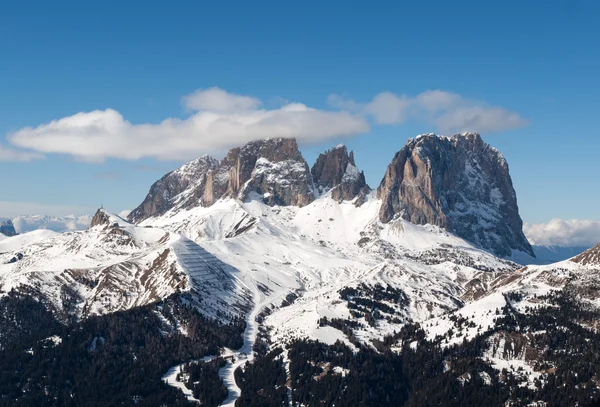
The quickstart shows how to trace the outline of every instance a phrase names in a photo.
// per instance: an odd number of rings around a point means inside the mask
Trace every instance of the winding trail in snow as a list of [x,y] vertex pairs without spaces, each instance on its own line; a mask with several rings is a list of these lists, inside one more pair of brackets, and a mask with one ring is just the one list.
[[[243,346],[235,352],[228,349],[221,355],[217,356],[207,356],[200,360],[191,362],[208,362],[220,357],[225,357],[234,356],[235,362],[228,360],[227,365],[219,370],[219,376],[223,381],[228,391],[228,395],[221,405],[223,407],[234,407],[237,400],[241,394],[241,390],[235,380],[235,372],[237,368],[254,359],[253,346],[256,340],[258,329],[258,324],[256,320],[257,315],[264,306],[264,303],[260,302],[262,297],[261,294],[254,284],[251,285],[252,289],[242,281],[237,279],[254,294],[254,308],[248,316],[246,322],[246,327],[243,336]],[[176,380],[177,375],[180,371],[180,368],[186,363],[182,363],[169,369],[162,379],[166,383],[171,386],[180,389],[189,401],[193,402],[200,403],[199,399],[194,398],[192,391],[186,387],[184,383]]]
[[244,342],[242,347],[238,351],[234,352],[235,362],[228,361],[226,366],[219,371],[219,375],[223,380],[228,391],[228,398],[220,405],[223,407],[234,407],[236,400],[241,396],[241,390],[235,380],[235,370],[247,362],[251,362],[254,359],[253,346],[256,340],[258,329],[258,324],[256,321],[256,317],[264,305],[261,301],[262,295],[254,283],[247,284],[240,279],[237,280],[251,291],[254,297],[254,308],[248,316],[246,322],[246,328],[243,337]]
[[185,363],[183,363],[170,368],[167,372],[162,378],[165,383],[173,387],[180,389],[189,401],[192,402],[200,403],[200,400],[196,399],[193,395],[192,390],[188,389],[183,382],[177,380],[177,376],[181,368]]

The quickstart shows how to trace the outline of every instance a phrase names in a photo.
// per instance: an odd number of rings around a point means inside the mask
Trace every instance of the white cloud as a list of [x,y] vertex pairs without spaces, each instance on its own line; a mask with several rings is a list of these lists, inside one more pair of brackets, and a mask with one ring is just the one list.
[[572,247],[590,247],[594,246],[600,242],[600,221],[594,220],[567,220],[553,219],[549,222],[544,224],[534,224],[524,223],[524,232],[530,242],[535,245],[556,245]]
[[369,131],[368,117],[376,124],[395,125],[414,120],[436,127],[442,133],[465,131],[493,132],[523,126],[527,122],[519,114],[503,108],[464,98],[460,95],[439,90],[430,90],[412,97],[385,92],[379,93],[369,103],[360,103],[341,95],[333,94],[328,97],[329,104],[339,110],[318,110],[299,103],[292,103],[282,100],[283,104],[267,109],[259,99],[249,96],[233,94],[219,88],[199,89],[181,99],[189,114],[186,118],[168,118],[157,124],[134,124],[128,121],[116,110],[111,109],[82,112],[33,127],[26,127],[8,135],[9,147],[0,146],[0,161],[28,161],[40,158],[45,154],[67,154],[81,161],[101,162],[107,158],[134,160],[145,158],[164,160],[186,160],[202,154],[220,152],[252,140],[279,137],[294,137],[302,142],[316,142],[332,138],[355,135]]
[[518,114],[502,107],[490,106],[483,102],[466,99],[457,94],[439,90],[429,90],[412,97],[405,95],[397,95],[390,92],[383,92],[376,95],[370,102],[362,104],[343,96],[335,94],[329,96],[328,101],[330,105],[356,113],[361,113],[370,117],[378,124],[402,124],[412,119],[434,125],[441,133],[449,133],[465,131],[491,132],[517,128],[526,125],[527,121]]
[[257,139],[284,137],[295,137],[300,141],[313,142],[336,137],[353,135],[369,131],[369,125],[363,117],[349,112],[318,110],[299,103],[290,103],[275,109],[259,108],[259,100],[250,97],[231,94],[217,88],[193,92],[182,101],[190,109],[198,110],[185,119],[168,118],[157,124],[131,124],[117,111],[110,109],[79,113],[34,127],[23,128],[9,135],[8,139],[13,145],[43,153],[54,153],[71,155],[82,161],[100,162],[109,157],[131,160],[147,157],[165,160],[181,160],[195,157],[203,153],[219,151]]
[[22,202],[0,201],[0,217],[9,218],[13,218],[24,215],[38,215],[59,216],[92,214],[95,213],[96,208],[90,208],[73,205],[48,204],[33,202]]
[[255,98],[247,96],[232,94],[216,87],[197,90],[191,94],[183,97],[182,104],[190,111],[202,111],[225,112],[239,112],[255,110],[261,105],[261,101]]
[[527,124],[527,121],[521,117],[516,113],[503,108],[497,107],[469,106],[457,107],[445,113],[434,120],[439,129],[445,129],[450,132],[454,131],[473,130],[481,132],[491,132],[512,129],[521,127]]
[[348,111],[355,113],[361,111],[365,106],[359,103],[358,103],[350,98],[343,95],[337,94],[329,94],[327,101],[330,106],[343,110]]
[[411,102],[406,96],[397,96],[390,92],[382,92],[375,96],[371,102],[366,105],[364,111],[373,117],[376,123],[381,124],[398,124],[406,121]]
[[462,99],[458,94],[439,90],[428,90],[416,96],[414,101],[417,105],[426,110],[433,112],[445,109],[449,109],[461,103]]
[[37,159],[43,158],[43,155],[36,152],[31,152],[14,149],[6,147],[0,144],[0,161],[19,162],[28,162]]

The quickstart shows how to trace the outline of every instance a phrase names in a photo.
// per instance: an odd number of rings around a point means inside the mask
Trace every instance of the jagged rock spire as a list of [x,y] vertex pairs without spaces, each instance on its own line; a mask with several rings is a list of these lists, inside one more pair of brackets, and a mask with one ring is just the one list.
[[364,172],[358,170],[355,163],[353,150],[349,154],[346,145],[339,145],[319,155],[311,170],[312,178],[315,186],[321,194],[331,189],[333,199],[340,201],[347,200],[352,200],[359,196],[362,198],[356,201],[360,205],[364,201],[364,197],[370,190],[365,180]]

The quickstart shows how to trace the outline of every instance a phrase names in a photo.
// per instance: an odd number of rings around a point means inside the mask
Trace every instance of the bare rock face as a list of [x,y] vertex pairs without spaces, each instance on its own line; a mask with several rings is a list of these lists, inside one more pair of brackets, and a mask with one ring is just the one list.
[[210,206],[222,198],[234,198],[244,200],[252,198],[262,199],[267,205],[292,205],[305,206],[314,200],[313,185],[308,166],[298,148],[296,139],[279,139],[253,141],[244,146],[231,149],[220,162],[209,156],[205,156],[191,162],[164,176],[152,186],[145,200],[129,215],[128,220],[134,223],[138,223],[148,218],[162,215],[173,209],[187,209],[199,206]]
[[350,201],[358,197],[356,204],[361,205],[370,190],[365,180],[364,172],[358,170],[354,160],[354,155],[352,151],[348,154],[347,147],[343,145],[339,145],[327,151],[319,156],[311,171],[313,182],[319,193],[324,193],[330,190],[332,191],[332,198],[340,202],[346,200]]
[[12,221],[9,219],[4,219],[0,218],[0,234],[5,235],[3,236],[11,237],[17,235],[17,233],[14,226]]
[[226,195],[244,200],[251,198],[253,194],[258,194],[267,205],[286,205],[305,206],[314,200],[313,186],[308,165],[300,153],[295,139],[280,139],[282,138],[256,141],[249,143],[240,149],[232,149],[227,157],[233,156],[233,164],[230,171],[230,184]]
[[[210,172],[218,167],[218,161],[211,157],[206,155],[184,165],[178,169],[167,174],[152,185],[148,194],[142,203],[129,214],[128,219],[133,222],[138,222],[150,217],[162,215],[176,205],[186,206],[186,202],[193,200],[198,200],[202,198],[204,190]],[[185,192],[191,193],[191,196],[183,194]]]
[[98,226],[109,226],[110,224],[110,217],[104,210],[100,209],[99,208],[93,217],[89,226],[90,229],[95,227]]
[[522,232],[522,221],[519,215],[516,196],[506,161],[499,151],[485,143],[477,133],[466,133],[450,137],[441,137],[433,134],[423,135],[409,141],[393,158],[377,191],[377,197],[383,200],[379,216],[381,221],[386,223],[398,216],[415,224],[432,224],[445,229],[499,256],[510,256],[513,250],[523,251],[535,257],[531,246]]

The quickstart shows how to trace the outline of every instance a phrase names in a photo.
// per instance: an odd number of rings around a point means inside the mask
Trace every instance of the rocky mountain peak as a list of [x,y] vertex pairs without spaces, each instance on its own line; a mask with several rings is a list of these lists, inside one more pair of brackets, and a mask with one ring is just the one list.
[[128,217],[129,221],[138,223],[148,218],[162,215],[173,209],[187,209],[199,206],[209,206],[218,200],[224,198],[232,198],[244,200],[251,198],[259,198],[269,205],[291,205],[304,206],[314,200],[312,180],[308,166],[299,150],[296,140],[291,137],[252,141],[241,147],[232,148],[222,160],[218,161],[209,156],[204,156],[187,164],[168,174],[152,185],[146,198]]
[[93,217],[89,226],[90,229],[97,226],[104,226],[109,225],[110,221],[110,218],[108,214],[102,209],[98,209],[94,216]]
[[9,237],[17,235],[17,233],[14,226],[12,221],[10,219],[6,219],[0,218],[0,234]]
[[107,212],[102,208],[99,208],[95,214],[92,219],[88,229],[90,229],[98,226],[102,226],[105,228],[109,227],[118,226],[119,222],[124,220],[120,218]]
[[277,138],[250,142],[240,149],[232,149],[221,165],[230,169],[230,183],[227,195],[243,200],[250,198],[254,194],[260,196],[267,205],[288,205],[305,206],[314,200],[313,186],[308,165],[299,150],[296,140],[292,138]]
[[500,256],[510,256],[515,249],[534,256],[533,250],[522,231],[522,221],[519,215],[516,196],[506,161],[499,151],[485,143],[478,133],[464,133],[448,137],[427,134],[411,139],[393,158],[377,191],[377,196],[383,201],[379,216],[382,222],[386,223],[398,216],[415,224],[432,224],[445,229]]
[[157,181],[152,185],[149,192],[143,202],[129,214],[128,219],[132,222],[136,223],[153,216],[159,216],[164,214],[173,207],[177,205],[185,206],[185,202],[188,201],[188,197],[183,194],[186,191],[194,191],[206,182],[207,175],[218,168],[219,161],[207,155],[205,155],[184,165],[177,169],[167,174]]
[[319,193],[323,193],[331,190],[333,199],[340,201],[347,200],[352,200],[360,196],[362,199],[357,200],[357,204],[364,202],[364,198],[370,190],[365,180],[364,172],[358,170],[355,163],[353,151],[349,153],[345,145],[339,145],[321,154],[320,154],[311,170],[312,180]]

